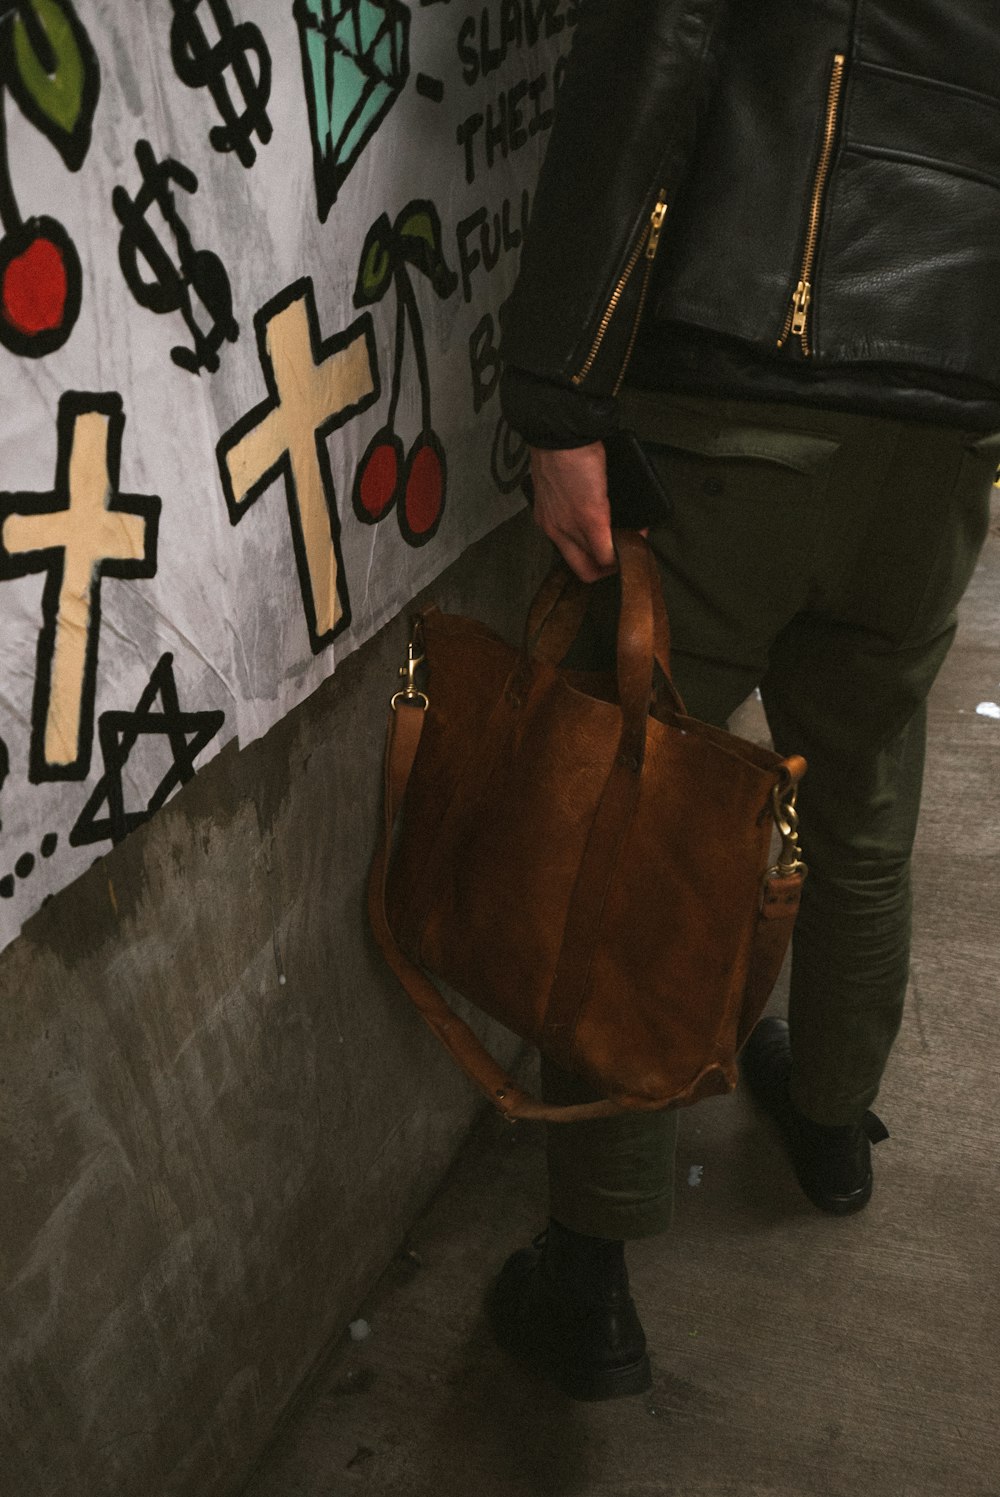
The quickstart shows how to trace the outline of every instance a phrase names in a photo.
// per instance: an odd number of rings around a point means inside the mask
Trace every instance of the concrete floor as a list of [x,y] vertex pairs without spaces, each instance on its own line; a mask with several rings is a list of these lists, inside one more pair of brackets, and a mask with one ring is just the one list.
[[1000,719],[975,709],[1000,699],[1000,528],[996,512],[988,549],[964,606],[963,630],[933,696],[930,758],[918,861],[916,938],[908,1015],[878,1105],[893,1135],[876,1152],[876,1191],[869,1210],[845,1221],[820,1215],[801,1197],[770,1128],[740,1093],[684,1113],[678,1164],[678,1215],[673,1233],[630,1249],[633,1286],[654,1355],[653,1393],[605,1405],[575,1405],[493,1349],[481,1310],[484,1286],[506,1256],[544,1224],[544,1163],[540,1130],[483,1120],[434,1203],[357,1316],[371,1327],[366,1340],[342,1339],[294,1406],[244,1497],[604,1497],[1000,1497],[997,1128],[997,974],[1000,969]]

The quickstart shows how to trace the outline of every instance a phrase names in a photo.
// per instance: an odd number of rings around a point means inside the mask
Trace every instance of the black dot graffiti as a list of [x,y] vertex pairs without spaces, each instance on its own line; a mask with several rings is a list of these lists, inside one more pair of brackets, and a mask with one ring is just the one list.
[[[0,877],[0,899],[11,899],[15,895],[18,880],[25,880],[31,876],[37,867],[36,855],[27,850],[16,859],[13,872]],[[43,837],[40,848],[40,856],[44,859],[50,858],[57,849],[59,840],[57,832],[48,832]]]

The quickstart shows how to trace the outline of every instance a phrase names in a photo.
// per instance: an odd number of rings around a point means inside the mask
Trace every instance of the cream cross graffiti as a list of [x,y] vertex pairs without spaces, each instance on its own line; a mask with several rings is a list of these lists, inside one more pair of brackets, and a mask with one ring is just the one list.
[[84,778],[89,771],[97,674],[102,579],[152,577],[155,573],[160,498],[118,493],[120,455],[125,419],[120,395],[69,392],[60,399],[55,484],[51,493],[0,493],[0,580],[46,571],[33,701],[29,777],[33,781]]
[[371,317],[366,313],[343,332],[321,339],[311,278],[303,278],[285,289],[258,312],[255,321],[259,355],[269,395],[221,438],[217,451],[220,473],[232,524],[238,524],[254,501],[281,475],[284,481],[299,579],[314,653],[324,648],[349,622],[348,594],[339,551],[339,522],[327,439],[331,433],[374,402],[380,393]]

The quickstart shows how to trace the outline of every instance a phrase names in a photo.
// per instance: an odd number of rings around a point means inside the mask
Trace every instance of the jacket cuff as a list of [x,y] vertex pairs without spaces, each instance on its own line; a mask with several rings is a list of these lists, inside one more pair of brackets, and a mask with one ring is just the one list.
[[530,446],[543,449],[565,449],[581,447],[605,438],[618,428],[618,403],[616,398],[591,396],[575,388],[558,384],[531,374],[517,367],[505,366],[499,388],[501,406],[507,422]]

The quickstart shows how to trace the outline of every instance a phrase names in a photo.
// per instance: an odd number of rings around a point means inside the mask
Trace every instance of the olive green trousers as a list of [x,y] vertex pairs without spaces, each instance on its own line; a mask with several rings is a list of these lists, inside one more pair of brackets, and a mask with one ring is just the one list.
[[[793,939],[789,1014],[793,1059],[791,1091],[795,1106],[819,1124],[856,1123],[874,1100],[901,1018],[908,977],[911,924],[910,863],[921,792],[928,692],[954,638],[956,608],[985,539],[1000,436],[979,437],[951,428],[792,405],[756,404],[632,391],[624,399],[623,421],[643,439],[673,506],[672,518],[649,534],[661,568],[672,631],[674,679],[691,715],[719,725],[758,687],[777,750],[805,754],[809,768],[798,795],[803,853],[810,870]],[[663,1231],[671,1222],[676,1112],[547,1126],[551,1215],[577,1232],[628,1239]],[[616,579],[598,584],[573,664],[605,669],[613,659]],[[545,1062],[542,1083],[548,1101],[583,1100],[591,1095],[579,1081]]]

